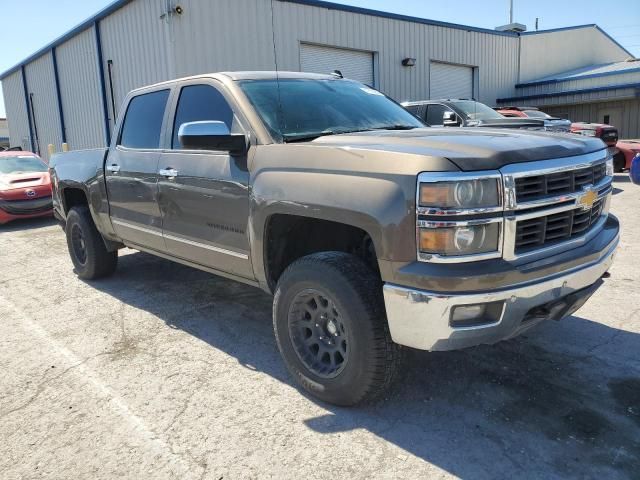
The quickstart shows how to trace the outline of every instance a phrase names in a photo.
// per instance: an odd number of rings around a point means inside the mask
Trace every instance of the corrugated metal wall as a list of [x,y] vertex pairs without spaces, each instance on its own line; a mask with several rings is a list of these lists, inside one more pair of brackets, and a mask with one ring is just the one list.
[[51,53],[47,53],[29,64],[25,68],[29,98],[32,103],[32,114],[33,130],[35,147],[43,158],[48,159],[47,145],[53,144],[57,150],[61,150],[62,136],[56,90],[53,63]]
[[550,114],[555,115],[566,115],[573,121],[580,121],[601,123],[603,119],[598,114],[608,109],[621,109],[622,113],[622,120],[621,125],[615,125],[619,131],[619,135],[621,139],[640,138],[640,98],[635,100],[613,101],[571,105],[559,106],[549,106],[545,107],[545,111]]
[[208,0],[186,0],[179,2],[185,12],[181,15],[172,15],[165,23],[172,54],[172,78],[219,71],[250,70],[275,70],[272,31],[270,1],[266,0]]
[[594,27],[589,26],[585,28],[565,29],[558,31],[526,34],[521,37],[521,62],[519,83],[531,81],[545,77],[552,74],[570,71],[583,66],[609,63],[626,60],[629,56],[623,49],[617,46],[605,35]]
[[[493,105],[497,97],[512,95],[517,81],[518,59],[518,38],[487,33],[429,25],[298,4],[274,2],[276,39],[279,69],[300,71],[299,46],[301,42],[371,51],[375,53],[376,67],[376,86],[385,93],[400,101],[426,99],[429,94],[429,66],[431,60],[436,60],[478,67],[479,79],[479,100]],[[406,56],[418,59],[415,67],[402,67],[401,62]]]
[[27,113],[25,103],[22,76],[21,71],[19,70],[6,77],[2,82],[3,94],[9,128],[10,146],[20,146],[25,150],[30,150],[29,135],[29,127]]
[[636,83],[640,83],[640,72],[632,72],[622,74],[602,76],[598,77],[581,79],[576,79],[538,85],[524,86],[517,88],[518,95],[528,95],[563,92],[582,89],[602,87],[612,85],[619,85]]
[[[166,18],[161,18],[166,11],[166,2],[162,0],[137,0],[116,11],[100,22],[100,29],[104,62],[105,81],[107,85],[107,94],[110,95],[107,61],[112,60],[112,80],[115,107],[118,112],[126,95],[130,90],[172,78],[170,71],[170,60]],[[111,97],[108,100],[110,120],[113,127],[113,117]]]
[[105,144],[101,93],[99,81],[98,66],[96,58],[96,45],[94,28],[90,28],[57,47],[56,51],[59,76],[61,99],[64,114],[67,137],[67,141],[72,149],[80,149],[100,147]]
[[[597,59],[616,60],[619,52],[611,52],[611,43],[603,34],[592,28],[518,37],[416,22],[295,3],[274,1],[275,41],[278,69],[300,71],[300,44],[306,43],[373,52],[375,86],[399,101],[429,98],[430,62],[439,61],[474,67],[474,83],[479,101],[494,105],[497,98],[513,96],[521,69],[520,81],[583,65]],[[108,112],[111,125],[124,97],[131,89],[171,78],[213,71],[254,69],[271,70],[275,68],[272,32],[271,0],[181,0],[184,14],[169,13],[169,0],[134,0],[100,20]],[[104,141],[102,95],[98,76],[95,32],[90,28],[57,47],[61,94],[69,142],[73,148],[97,146]],[[61,135],[50,53],[28,64],[27,80],[36,102],[36,122],[42,150],[49,143],[60,144]],[[22,126],[13,127],[12,139],[24,138],[28,133],[18,72],[4,79],[5,94],[7,106],[9,121]],[[588,44],[589,48],[572,49],[571,65],[567,64],[566,48],[556,48],[563,41],[573,44]],[[416,67],[403,67],[400,62],[407,57],[417,58]],[[109,60],[112,76],[109,82]],[[110,86],[114,93],[112,106]]]

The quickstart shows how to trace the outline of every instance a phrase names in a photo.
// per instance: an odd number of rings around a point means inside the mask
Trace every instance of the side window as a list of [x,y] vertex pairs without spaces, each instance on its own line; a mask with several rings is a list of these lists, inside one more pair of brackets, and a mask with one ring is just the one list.
[[217,89],[209,85],[191,85],[182,88],[177,106],[173,128],[172,148],[177,149],[182,148],[178,138],[179,127],[184,123],[198,121],[223,121],[231,131],[234,116],[233,111],[224,97]]
[[140,95],[133,98],[129,103],[124,120],[119,142],[118,144],[128,148],[147,149],[157,149],[160,145],[160,138],[162,123],[169,94],[169,90],[162,90],[154,92]]
[[448,110],[445,106],[437,104],[427,105],[426,117],[425,120],[427,124],[437,126],[443,126],[443,120],[444,112]]

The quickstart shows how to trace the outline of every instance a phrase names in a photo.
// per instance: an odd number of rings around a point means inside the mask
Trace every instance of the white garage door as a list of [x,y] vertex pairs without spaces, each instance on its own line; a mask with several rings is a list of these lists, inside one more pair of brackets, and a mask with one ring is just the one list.
[[430,99],[438,99],[473,98],[473,68],[471,67],[434,62],[430,63]]
[[345,78],[356,80],[369,85],[373,85],[374,81],[373,70],[373,54],[369,52],[306,44],[302,43],[300,47],[300,61],[301,71],[306,72],[329,74],[335,70],[339,70]]

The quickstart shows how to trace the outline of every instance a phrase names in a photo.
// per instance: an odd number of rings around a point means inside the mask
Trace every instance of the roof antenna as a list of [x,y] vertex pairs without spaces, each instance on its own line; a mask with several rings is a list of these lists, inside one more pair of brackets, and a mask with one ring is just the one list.
[[274,60],[276,75],[276,81],[278,101],[277,118],[280,131],[284,138],[283,132],[286,126],[282,104],[281,92],[280,91],[279,73],[277,57],[276,39],[274,13],[274,7],[273,0],[270,1],[271,11],[272,41],[273,43]]
[[336,69],[337,70],[332,70],[334,71],[330,74],[333,76],[337,78],[342,79],[344,78],[342,73],[341,71]]

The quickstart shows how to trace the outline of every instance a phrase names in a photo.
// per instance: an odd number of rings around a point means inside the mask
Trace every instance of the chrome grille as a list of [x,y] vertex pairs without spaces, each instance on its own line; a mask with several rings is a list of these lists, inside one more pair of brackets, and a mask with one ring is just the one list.
[[523,177],[515,179],[516,193],[516,198],[518,203],[534,201],[542,199],[546,197],[573,193],[581,191],[583,187],[590,184],[595,185],[602,181],[606,174],[606,168],[605,163],[599,163],[589,167],[546,174]]
[[544,216],[518,221],[516,225],[515,253],[520,254],[530,250],[550,245],[586,234],[596,223],[602,213],[604,202],[603,198],[594,203],[591,209],[585,211],[581,208],[569,210]]

